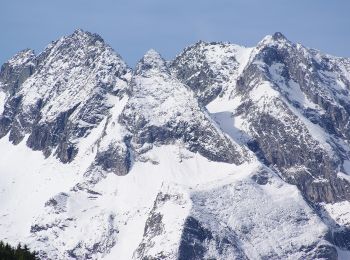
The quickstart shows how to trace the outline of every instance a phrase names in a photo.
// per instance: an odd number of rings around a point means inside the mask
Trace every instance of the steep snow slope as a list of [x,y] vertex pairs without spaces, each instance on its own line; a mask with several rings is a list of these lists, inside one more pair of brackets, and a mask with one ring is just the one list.
[[98,35],[78,30],[52,43],[37,57],[31,50],[24,50],[2,66],[0,77],[0,238],[13,243],[25,242],[40,253],[41,259],[290,259],[347,259],[350,247],[349,178],[348,114],[350,101],[348,96],[350,63],[348,59],[332,57],[290,42],[280,33],[265,38],[253,49],[226,43],[198,43],[187,48],[172,61],[167,63],[155,50],[148,51],[132,72],[121,59]]
[[[157,147],[147,152],[146,156],[152,158],[152,162],[137,162],[128,175],[121,177],[111,173],[88,190],[83,191],[72,188],[82,177],[81,173],[88,167],[81,162],[88,161],[88,157],[78,158],[71,164],[62,164],[52,156],[46,159],[38,152],[33,152],[27,162],[32,164],[29,171],[21,167],[13,167],[15,158],[29,152],[24,143],[14,146],[3,138],[0,145],[8,150],[6,160],[1,160],[1,169],[7,169],[12,178],[2,183],[1,210],[1,230],[4,238],[12,242],[22,241],[29,242],[31,246],[44,252],[47,257],[71,259],[100,258],[104,256],[108,259],[128,259],[149,256],[158,257],[162,254],[172,260],[179,255],[182,260],[191,252],[199,257],[203,253],[221,258],[242,254],[252,258],[267,256],[283,257],[288,251],[288,255],[306,256],[299,247],[304,246],[314,253],[320,251],[320,247],[329,247],[329,251],[334,255],[334,250],[324,239],[327,229],[309,208],[295,188],[282,182],[271,172],[260,171],[258,163],[238,166],[209,161],[200,155],[188,151],[181,144]],[[188,249],[192,244],[191,239],[200,239],[186,232],[195,230],[190,226],[193,221],[197,221],[208,236],[199,243],[200,248]],[[215,244],[226,239],[230,241],[223,253]],[[269,243],[263,246],[257,243],[269,239]],[[28,181],[35,182],[36,186],[26,185]],[[276,224],[283,226],[283,230],[276,228]],[[269,214],[269,218],[262,218],[264,214]],[[273,246],[279,244],[279,252]],[[17,196],[25,192],[28,196]],[[287,198],[280,195],[289,194]]]
[[45,159],[41,153],[32,151],[23,142],[15,146],[8,141],[8,137],[5,137],[0,140],[1,157],[0,162],[1,167],[0,172],[0,181],[1,185],[0,194],[0,212],[0,232],[2,235],[1,239],[5,239],[16,244],[29,235],[30,228],[36,214],[42,210],[47,199],[59,192],[66,190],[77,181],[77,174],[84,165],[80,165],[75,167],[71,165],[67,166],[58,162],[52,158]]

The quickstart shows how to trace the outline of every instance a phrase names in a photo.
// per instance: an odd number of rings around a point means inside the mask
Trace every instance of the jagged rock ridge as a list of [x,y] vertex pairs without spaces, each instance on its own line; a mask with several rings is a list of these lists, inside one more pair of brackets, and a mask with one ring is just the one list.
[[[211,43],[199,42],[187,48],[172,61],[167,62],[154,50],[148,51],[133,71],[98,35],[79,30],[52,43],[38,56],[31,49],[20,52],[2,66],[0,73],[0,149],[4,155],[0,162],[1,185],[0,232],[16,243],[18,238],[40,251],[41,258],[82,259],[181,259],[346,259],[350,249],[350,178],[349,119],[350,59],[330,56],[291,42],[280,33],[265,37],[256,47],[248,48],[228,43]],[[23,221],[16,218],[17,214],[10,199],[14,197],[29,218]],[[18,186],[25,190],[26,196],[19,196]],[[20,157],[23,167],[14,163]],[[25,208],[31,200],[32,210]]]

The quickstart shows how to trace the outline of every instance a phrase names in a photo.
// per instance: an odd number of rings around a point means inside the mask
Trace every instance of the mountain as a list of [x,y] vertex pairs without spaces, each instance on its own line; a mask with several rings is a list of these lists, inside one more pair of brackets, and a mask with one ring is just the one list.
[[38,56],[31,50],[20,51],[0,68],[0,239],[12,244],[25,243],[38,252],[41,259],[348,259],[350,255],[350,150],[349,142],[350,91],[350,59],[331,56],[291,42],[280,33],[265,37],[256,47],[248,48],[229,43],[199,42],[185,49],[171,61],[166,61],[154,50],[149,50],[132,70],[100,36],[77,29],[73,34],[53,42]]

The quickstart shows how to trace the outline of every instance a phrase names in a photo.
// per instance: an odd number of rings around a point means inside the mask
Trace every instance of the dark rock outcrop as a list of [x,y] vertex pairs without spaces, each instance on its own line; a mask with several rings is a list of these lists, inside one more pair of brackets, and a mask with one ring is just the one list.
[[72,35],[59,39],[48,46],[40,55],[36,56],[29,50],[20,53],[3,65],[0,75],[0,82],[8,96],[5,106],[3,115],[0,115],[0,138],[10,133],[10,139],[15,145],[23,140],[24,136],[29,135],[27,143],[33,150],[42,150],[47,157],[54,151],[58,158],[65,163],[72,161],[78,151],[77,140],[87,136],[93,128],[97,127],[108,114],[110,110],[126,93],[129,69],[117,54],[106,44],[100,36],[77,29]]
[[181,140],[190,151],[197,152],[211,160],[239,164],[244,161],[239,151],[240,148],[222,132],[208,114],[205,108],[201,107],[193,95],[184,84],[171,75],[164,60],[155,51],[150,50],[138,64],[130,83],[131,93],[131,97],[124,110],[120,120],[134,136],[133,137],[135,142],[140,144],[149,143],[170,144],[177,140]]

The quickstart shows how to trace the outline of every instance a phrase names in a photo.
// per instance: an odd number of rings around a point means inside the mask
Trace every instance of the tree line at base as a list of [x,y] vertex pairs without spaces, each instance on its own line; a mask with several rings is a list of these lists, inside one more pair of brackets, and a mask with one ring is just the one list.
[[23,246],[19,243],[17,247],[13,247],[7,243],[0,241],[0,260],[36,260],[38,259],[35,252],[31,252],[26,245]]

